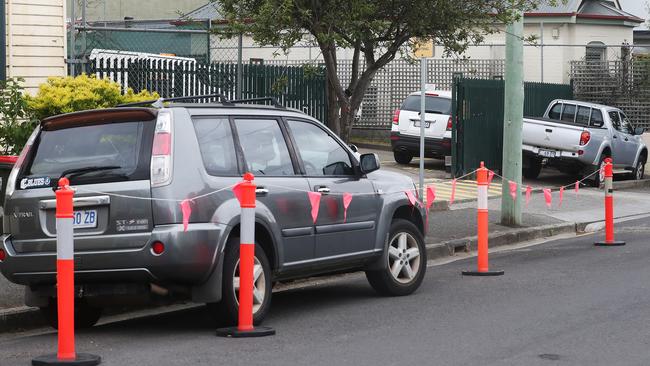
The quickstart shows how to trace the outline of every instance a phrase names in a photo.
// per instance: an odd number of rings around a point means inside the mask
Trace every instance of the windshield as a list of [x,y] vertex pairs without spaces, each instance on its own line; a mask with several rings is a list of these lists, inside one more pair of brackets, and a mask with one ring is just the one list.
[[149,172],[149,163],[151,147],[151,141],[153,137],[153,123],[137,122],[123,122],[95,125],[83,126],[51,131],[42,131],[35,145],[35,150],[23,175],[25,177],[42,177],[59,178],[62,173],[87,169],[94,167],[115,167],[112,169],[95,169],[76,175],[74,183],[88,183],[97,181],[116,180],[147,179]]
[[[445,115],[451,115],[451,99],[442,97],[427,96],[425,100],[425,111],[428,113],[437,113]],[[420,112],[421,108],[420,103],[420,95],[410,95],[404,102],[400,109],[410,111]]]

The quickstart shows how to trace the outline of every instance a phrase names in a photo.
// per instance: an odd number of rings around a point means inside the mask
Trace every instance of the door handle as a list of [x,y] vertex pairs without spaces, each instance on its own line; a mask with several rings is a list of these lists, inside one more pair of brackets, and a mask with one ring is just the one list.
[[550,133],[552,133],[552,129],[545,129],[545,132]]
[[618,138],[617,135],[613,135],[613,138],[616,139]]
[[318,192],[322,194],[327,194],[331,192],[329,188],[327,187],[319,187],[318,189],[317,187],[317,192]]
[[269,190],[263,187],[257,187],[255,191],[256,195],[258,196],[265,195],[269,193]]
[[629,141],[629,140],[626,136],[624,140],[625,141]]

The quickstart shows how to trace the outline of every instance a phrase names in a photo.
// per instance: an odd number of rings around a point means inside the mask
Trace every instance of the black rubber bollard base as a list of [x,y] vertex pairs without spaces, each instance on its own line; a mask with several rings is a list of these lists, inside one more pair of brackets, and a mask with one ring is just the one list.
[[216,332],[216,336],[227,337],[238,338],[259,337],[270,336],[276,334],[275,330],[269,327],[255,327],[250,330],[241,331],[236,327],[219,328]]
[[499,270],[495,271],[493,270],[491,271],[464,271],[463,270],[462,275],[467,276],[499,276],[504,275],[504,271]]
[[616,241],[608,242],[602,241],[604,242],[595,242],[594,245],[597,246],[606,246],[604,247],[611,246],[622,246],[626,245],[626,242],[622,241]]
[[59,360],[56,354],[51,354],[40,356],[32,360],[32,366],[47,366],[51,365],[64,366],[93,366],[101,364],[101,358],[100,356],[84,353],[77,353],[75,360]]

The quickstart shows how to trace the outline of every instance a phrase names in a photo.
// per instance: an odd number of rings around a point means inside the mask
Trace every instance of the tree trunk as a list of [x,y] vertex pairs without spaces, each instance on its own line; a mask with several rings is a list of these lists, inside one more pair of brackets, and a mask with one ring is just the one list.
[[336,90],[328,78],[327,83],[326,93],[327,99],[327,109],[328,113],[327,117],[326,126],[332,130],[336,135],[340,136],[341,134],[338,101]]

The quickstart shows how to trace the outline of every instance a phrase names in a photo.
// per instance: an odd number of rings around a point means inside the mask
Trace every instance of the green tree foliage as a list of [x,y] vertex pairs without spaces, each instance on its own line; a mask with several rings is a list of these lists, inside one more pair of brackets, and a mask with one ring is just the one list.
[[32,112],[29,108],[23,96],[23,89],[20,83],[25,81],[22,79],[15,79],[11,78],[0,82],[0,116],[2,116],[2,123],[0,123],[0,142],[3,154],[17,155],[35,127],[37,122]]
[[46,83],[41,84],[35,96],[25,96],[29,107],[39,120],[54,115],[90,109],[105,108],[113,107],[120,104],[155,99],[159,97],[157,93],[150,93],[146,90],[136,93],[129,88],[125,94],[121,94],[121,85],[108,79],[101,79],[83,74],[76,77],[49,77]]
[[[226,20],[225,27],[218,30],[225,37],[243,32],[252,35],[255,41],[263,45],[279,46],[286,50],[304,40],[306,32],[311,35],[320,49],[325,62],[328,80],[329,118],[328,125],[338,134],[347,140],[352,126],[352,121],[366,91],[376,72],[391,61],[417,38],[434,40],[435,44],[443,44],[447,54],[459,54],[471,44],[481,42],[485,35],[495,32],[499,25],[512,22],[520,12],[533,9],[542,1],[554,4],[554,0],[339,0],[210,0],[218,3]],[[337,48],[353,48],[352,79],[345,86],[338,77],[336,52]]]

